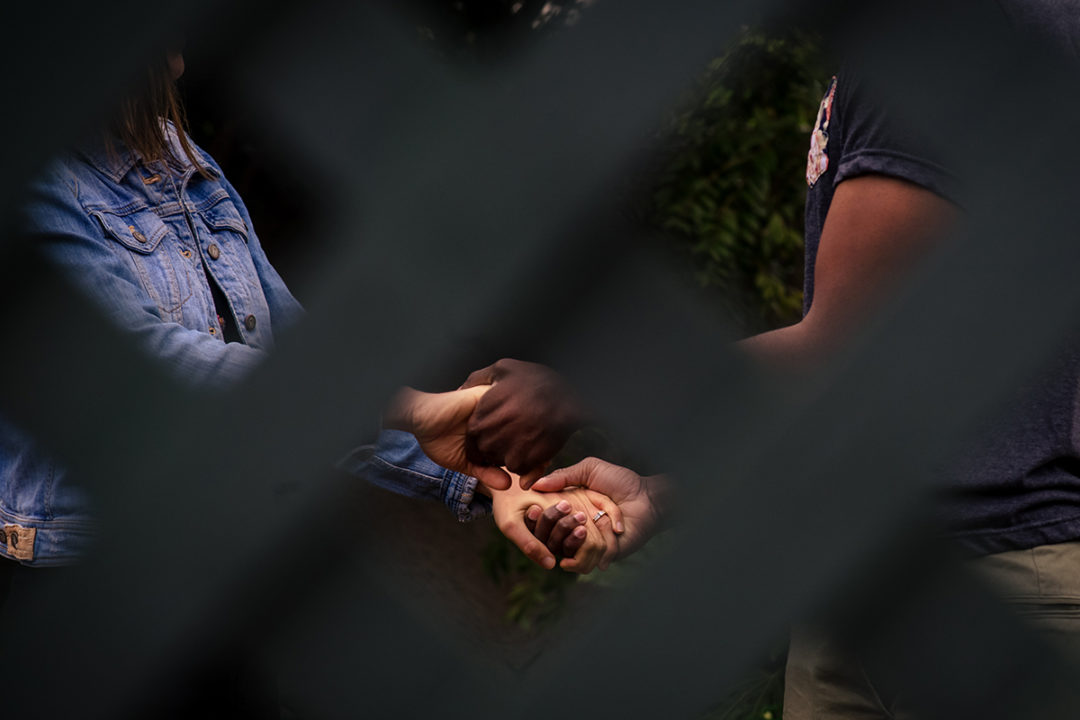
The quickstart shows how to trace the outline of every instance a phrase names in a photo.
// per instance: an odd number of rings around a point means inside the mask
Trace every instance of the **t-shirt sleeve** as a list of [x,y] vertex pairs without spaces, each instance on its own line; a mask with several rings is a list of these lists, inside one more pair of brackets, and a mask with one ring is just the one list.
[[841,123],[837,170],[833,180],[836,185],[848,179],[870,174],[884,175],[911,182],[959,204],[960,190],[955,176],[948,171],[941,140],[914,121],[916,108],[901,106],[880,92],[875,92],[861,75],[843,69],[837,79],[836,106],[832,116]]

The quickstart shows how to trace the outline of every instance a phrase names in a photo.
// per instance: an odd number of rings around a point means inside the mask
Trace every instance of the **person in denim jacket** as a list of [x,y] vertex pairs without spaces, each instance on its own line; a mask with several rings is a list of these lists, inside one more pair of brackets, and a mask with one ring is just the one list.
[[[244,203],[215,162],[187,138],[174,80],[183,72],[182,56],[173,52],[166,63],[148,69],[145,87],[125,102],[112,130],[59,158],[31,186],[23,224],[31,240],[90,296],[117,325],[131,332],[142,347],[185,382],[202,387],[223,387],[246,375],[273,347],[275,335],[299,320],[304,312],[264,253]],[[95,532],[90,496],[23,433],[0,418],[0,556],[31,566],[64,565],[84,554]],[[349,455],[340,466],[374,483],[404,495],[441,500],[463,521],[489,513],[492,503],[477,491],[477,475],[497,489],[510,483],[503,471],[460,462],[452,470],[430,461],[413,435],[387,429],[375,447],[365,447]],[[414,402],[459,403],[466,419],[483,388],[438,395],[414,393]],[[596,558],[596,536],[579,530],[568,540],[566,555],[573,555],[584,543]],[[547,553],[516,527],[514,540],[538,560]],[[578,509],[591,515],[590,504]],[[545,505],[559,502],[553,494]],[[417,430],[403,423],[398,429]]]

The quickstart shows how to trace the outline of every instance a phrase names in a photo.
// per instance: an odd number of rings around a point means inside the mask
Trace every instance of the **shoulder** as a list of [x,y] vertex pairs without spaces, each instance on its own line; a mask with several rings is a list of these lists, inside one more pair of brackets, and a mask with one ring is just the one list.
[[88,164],[72,153],[68,152],[52,159],[34,176],[29,184],[32,193],[45,189],[61,192],[74,198],[78,197],[82,185],[92,180],[93,170]]
[[73,153],[67,153],[53,159],[32,178],[25,188],[25,200],[22,205],[24,220],[31,229],[58,215],[86,212],[83,203],[86,198],[95,194],[95,188],[100,182],[92,165]]
[[922,108],[913,103],[910,94],[891,92],[892,88],[845,64],[837,74],[832,127],[834,131],[831,146],[836,169],[834,184],[865,175],[882,175],[915,184],[953,202],[961,202],[963,184],[953,171],[948,138],[923,117]]
[[69,149],[56,156],[26,184],[19,211],[20,226],[29,237],[64,237],[103,238],[106,231],[101,218],[102,213],[130,209],[139,203],[139,197],[123,183],[126,172],[122,153],[105,152],[104,148],[91,146]]

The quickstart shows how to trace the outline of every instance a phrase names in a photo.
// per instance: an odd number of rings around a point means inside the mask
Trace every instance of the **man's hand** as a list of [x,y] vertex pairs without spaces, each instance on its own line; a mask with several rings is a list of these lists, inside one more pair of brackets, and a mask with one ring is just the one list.
[[[608,497],[617,504],[622,513],[622,522],[626,530],[618,538],[618,557],[624,557],[640,548],[659,528],[664,505],[668,496],[669,482],[664,476],[642,477],[627,468],[609,463],[594,457],[590,457],[572,466],[558,470],[536,481],[531,489],[545,493],[561,491],[571,487],[587,488]],[[538,523],[537,536],[539,540],[546,541],[546,537],[541,537],[541,529]]]
[[[551,569],[556,565],[556,554],[564,556],[560,565],[564,570],[586,574],[598,566],[603,569],[613,560],[618,550],[614,523],[622,524],[622,512],[616,504],[601,494],[571,489],[563,492],[543,493],[522,490],[513,485],[508,490],[492,492],[493,512],[498,528],[529,558],[545,569]],[[540,527],[546,536],[543,543],[533,532]],[[601,509],[604,515],[596,521],[591,520]]]
[[473,476],[495,491],[510,487],[510,476],[499,467],[487,466],[470,461],[465,452],[466,428],[480,398],[489,390],[489,386],[478,386],[467,389],[444,393],[426,393],[407,388],[401,389],[391,402],[383,420],[386,427],[407,431],[415,436],[424,452],[431,460],[444,467]]
[[465,446],[467,459],[476,465],[503,466],[522,476],[522,487],[526,489],[564,445],[569,436],[584,423],[585,412],[567,382],[554,371],[542,365],[510,359],[502,359],[492,365],[472,373],[462,387],[470,388],[482,385],[492,385],[490,391],[482,397],[469,421]]

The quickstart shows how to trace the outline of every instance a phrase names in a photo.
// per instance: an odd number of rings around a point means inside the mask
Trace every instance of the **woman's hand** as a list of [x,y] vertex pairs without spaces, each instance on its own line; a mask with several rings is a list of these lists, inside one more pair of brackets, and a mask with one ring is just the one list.
[[465,389],[442,393],[427,393],[404,387],[395,395],[383,419],[384,426],[413,433],[425,454],[434,462],[444,467],[473,476],[494,491],[508,488],[511,477],[501,468],[481,465],[471,461],[466,457],[465,444],[468,422],[480,398],[491,388],[488,384]]
[[[619,550],[614,526],[622,523],[622,513],[616,504],[602,494],[571,489],[563,492],[542,493],[523,490],[514,482],[508,489],[491,492],[496,525],[525,555],[545,569],[552,569],[556,563],[556,553],[563,556],[560,565],[564,570],[586,574],[596,567],[606,568]],[[545,543],[538,539],[532,530],[543,530]],[[593,518],[602,510],[604,514],[594,522]]]
[[[539,480],[531,487],[545,495],[554,492],[563,492],[574,487],[587,488],[586,492],[595,493],[616,503],[622,514],[618,522],[625,518],[625,532],[618,537],[618,556],[622,557],[635,551],[662,527],[666,507],[670,504],[671,486],[670,480],[661,475],[644,477],[627,468],[592,457],[571,466],[557,470]],[[538,523],[537,536],[542,542],[547,538]]]

